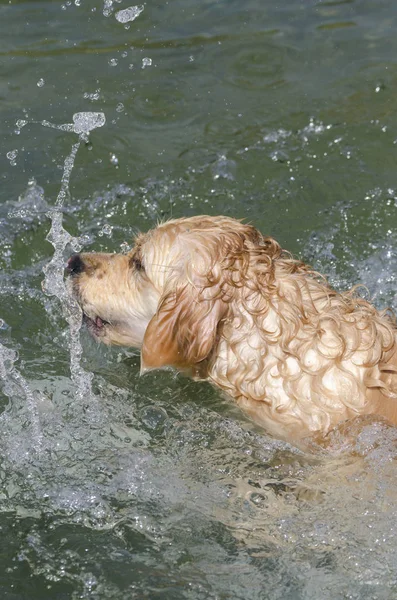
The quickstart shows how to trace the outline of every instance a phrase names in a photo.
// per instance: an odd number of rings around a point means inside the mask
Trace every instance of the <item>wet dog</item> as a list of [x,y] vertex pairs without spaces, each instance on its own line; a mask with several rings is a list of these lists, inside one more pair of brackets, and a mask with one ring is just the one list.
[[356,295],[354,290],[341,294],[330,287],[324,278],[282,249],[274,239],[262,236],[254,227],[228,217],[197,216],[169,221],[138,237],[129,255],[84,253],[71,256],[67,267],[71,289],[81,306],[86,324],[95,338],[105,343],[141,348],[141,372],[169,366],[187,372],[194,378],[208,380],[229,394],[248,415],[273,435],[295,441],[314,435],[325,435],[336,425],[360,415],[378,415],[397,425],[397,332],[392,314],[377,311],[370,303]]

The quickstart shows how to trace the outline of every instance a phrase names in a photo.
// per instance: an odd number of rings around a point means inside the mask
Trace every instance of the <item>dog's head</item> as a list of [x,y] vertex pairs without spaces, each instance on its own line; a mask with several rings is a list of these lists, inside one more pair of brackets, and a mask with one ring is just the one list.
[[103,343],[142,347],[142,369],[170,366],[181,368],[194,367],[209,357],[220,334],[221,325],[230,317],[230,309],[236,296],[244,299],[257,292],[259,285],[272,285],[272,259],[282,252],[277,243],[270,239],[264,239],[256,229],[231,218],[200,216],[169,221],[138,237],[132,251],[128,255],[87,253],[71,256],[68,267],[72,289],[82,308],[85,320],[93,335]]

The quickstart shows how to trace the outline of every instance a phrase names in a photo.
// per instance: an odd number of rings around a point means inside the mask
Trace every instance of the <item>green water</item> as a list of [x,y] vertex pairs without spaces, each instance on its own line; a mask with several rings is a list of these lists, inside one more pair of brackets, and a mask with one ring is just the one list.
[[162,371],[139,378],[139,357],[132,352],[101,348],[82,334],[85,393],[71,376],[70,340],[59,300],[42,292],[43,269],[54,253],[46,237],[50,227],[49,212],[59,192],[65,159],[78,137],[74,133],[41,124],[66,125],[77,112],[104,112],[107,121],[79,148],[71,174],[70,193],[65,202],[64,226],[83,250],[123,250],[138,229],[146,230],[162,218],[205,213],[244,217],[329,276],[337,288],[365,282],[378,307],[396,307],[397,237],[397,4],[392,0],[297,1],[249,0],[148,0],[135,20],[122,24],[120,13],[132,4],[109,0],[41,1],[0,0],[0,377],[0,599],[8,600],[239,599],[243,600],[392,599],[397,597],[396,502],[396,431],[368,425],[359,441],[359,450],[367,450],[367,459],[303,455],[255,427],[214,389]]

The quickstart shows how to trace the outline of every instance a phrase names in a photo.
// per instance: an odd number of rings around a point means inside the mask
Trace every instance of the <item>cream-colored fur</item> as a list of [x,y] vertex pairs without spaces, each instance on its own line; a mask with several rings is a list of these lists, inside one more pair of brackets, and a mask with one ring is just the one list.
[[96,338],[108,344],[117,344],[141,348],[142,371],[169,366],[188,372],[194,377],[208,379],[232,396],[241,408],[273,434],[284,438],[297,440],[312,434],[325,434],[338,423],[361,414],[378,414],[397,424],[397,340],[394,319],[389,313],[380,313],[368,302],[356,296],[354,290],[341,294],[332,289],[322,277],[281,249],[275,240],[264,237],[253,227],[227,217],[200,216],[168,221],[146,234],[138,236],[135,247],[129,255],[83,254],[69,262],[73,290],[81,305],[90,329]]

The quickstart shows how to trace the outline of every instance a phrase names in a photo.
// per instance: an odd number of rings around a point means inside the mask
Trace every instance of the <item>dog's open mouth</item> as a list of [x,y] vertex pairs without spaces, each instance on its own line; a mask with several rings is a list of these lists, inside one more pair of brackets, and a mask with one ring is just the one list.
[[98,316],[94,318],[90,318],[87,314],[83,313],[83,322],[92,333],[96,335],[100,335],[104,330],[106,326],[110,324],[109,322],[105,320]]

